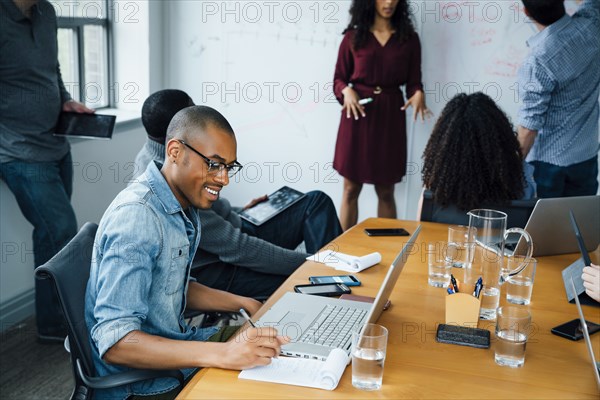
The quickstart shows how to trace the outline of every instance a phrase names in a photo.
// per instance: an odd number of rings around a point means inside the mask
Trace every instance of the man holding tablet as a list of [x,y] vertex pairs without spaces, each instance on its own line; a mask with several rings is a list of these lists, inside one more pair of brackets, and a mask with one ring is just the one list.
[[[55,137],[52,133],[61,110],[82,113],[94,113],[91,109],[73,100],[63,84],[57,57],[58,51],[56,31],[57,23],[54,7],[46,0],[10,0],[0,2],[0,138],[0,177],[13,193],[24,216],[34,226],[33,235],[34,266],[42,265],[61,249],[76,233],[77,225],[74,211],[70,203],[73,172],[69,143],[64,137]],[[35,281],[36,317],[39,340],[43,342],[54,341],[61,344],[66,334],[66,325],[50,280]]]

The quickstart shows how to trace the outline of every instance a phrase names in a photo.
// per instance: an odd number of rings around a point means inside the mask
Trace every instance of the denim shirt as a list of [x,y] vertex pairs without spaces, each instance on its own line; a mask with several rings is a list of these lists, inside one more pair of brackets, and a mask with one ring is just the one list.
[[[131,331],[138,330],[154,335],[177,340],[206,340],[217,328],[201,329],[188,326],[183,318],[191,263],[200,240],[200,230],[198,210],[190,207],[185,213],[159,170],[160,165],[151,162],[142,176],[134,183],[118,194],[105,213],[100,222],[92,255],[92,265],[85,298],[85,319],[90,334],[94,364],[97,374],[101,376],[128,370],[129,368],[106,363],[101,359],[111,347]],[[178,385],[174,380],[165,378],[146,381],[109,390],[96,391],[96,398],[125,398],[132,394],[147,395],[167,392]],[[189,376],[195,369],[184,369],[184,375]]]

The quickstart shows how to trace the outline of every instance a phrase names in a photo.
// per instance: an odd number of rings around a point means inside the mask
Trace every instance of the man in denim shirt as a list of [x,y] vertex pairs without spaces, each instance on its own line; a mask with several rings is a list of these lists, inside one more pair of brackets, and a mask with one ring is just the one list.
[[519,71],[519,91],[522,104],[519,112],[518,133],[523,155],[535,168],[534,175],[538,197],[553,197],[595,195],[598,188],[598,141],[600,108],[598,102],[600,91],[600,0],[586,0],[578,11],[571,17],[565,13],[563,0],[522,0],[527,14],[540,31],[526,42],[531,50]]
[[[95,368],[100,375],[113,374],[130,368],[181,369],[187,378],[197,367],[213,366],[232,369],[239,369],[268,364],[287,340],[271,329],[251,329],[242,337],[253,340],[235,340],[225,343],[204,343],[215,332],[216,328],[199,329],[186,324],[183,317],[184,309],[235,311],[242,308],[254,313],[262,305],[256,300],[209,288],[189,279],[190,267],[200,239],[199,208],[209,208],[232,175],[242,167],[236,160],[236,141],[231,127],[223,116],[209,107],[193,106],[176,113],[168,128],[165,165],[152,162],[138,181],[121,192],[111,204],[100,221],[92,257],[92,266],[86,294],[85,315],[91,338]],[[122,398],[167,393],[175,395],[173,379],[156,379],[115,389],[96,391],[96,398]]]

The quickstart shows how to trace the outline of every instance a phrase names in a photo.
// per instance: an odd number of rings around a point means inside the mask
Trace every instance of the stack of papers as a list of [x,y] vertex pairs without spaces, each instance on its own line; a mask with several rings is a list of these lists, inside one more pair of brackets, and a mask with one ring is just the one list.
[[307,260],[323,263],[336,269],[348,272],[360,272],[381,262],[381,253],[376,252],[362,256],[351,255],[330,250],[325,250],[323,251],[308,257]]

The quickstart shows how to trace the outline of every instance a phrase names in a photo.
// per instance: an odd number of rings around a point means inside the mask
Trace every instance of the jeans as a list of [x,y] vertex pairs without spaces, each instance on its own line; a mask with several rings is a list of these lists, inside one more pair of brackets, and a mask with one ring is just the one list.
[[[320,191],[312,191],[307,193],[305,197],[267,222],[260,226],[256,226],[244,220],[241,228],[243,232],[284,248],[291,249],[297,248],[304,241],[307,253],[313,254],[342,233],[335,207],[329,196]],[[267,298],[286,280],[286,276],[255,272],[247,268],[237,266],[222,262],[218,262],[191,272],[201,283],[214,288],[231,292],[239,295],[262,299]]]
[[[71,155],[69,153],[59,161],[51,162],[33,162],[13,161],[5,163],[0,163],[0,178],[4,180],[15,196],[20,209],[24,216],[34,226],[33,235],[34,265],[39,266],[43,264],[56,254],[77,232],[77,224],[75,214],[70,202],[72,191],[73,169]],[[39,334],[43,336],[59,336],[66,332],[65,321],[52,283],[49,279],[36,280],[35,284],[36,300],[36,319]]]
[[534,177],[537,187],[537,196],[541,198],[562,197],[596,195],[598,188],[598,158],[594,157],[583,162],[563,167],[558,166],[544,162],[538,161],[530,162],[534,167]]

